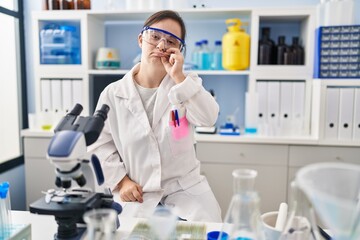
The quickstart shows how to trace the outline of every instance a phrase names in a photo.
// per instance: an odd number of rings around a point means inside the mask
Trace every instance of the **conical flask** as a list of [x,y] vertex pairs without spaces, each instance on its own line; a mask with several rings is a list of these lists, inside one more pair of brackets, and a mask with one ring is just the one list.
[[[260,240],[264,239],[261,230],[260,213],[259,209],[260,199],[257,193],[254,189],[255,180],[257,175],[257,171],[249,169],[237,169],[232,172],[233,177],[234,193],[226,215],[222,231],[228,233],[229,237],[228,240]],[[219,239],[223,239],[220,233]]]
[[319,240],[320,238],[316,222],[315,211],[308,199],[305,195],[302,190],[298,188],[297,184],[293,181],[291,184],[291,194],[290,209],[283,233],[281,235],[280,240]]

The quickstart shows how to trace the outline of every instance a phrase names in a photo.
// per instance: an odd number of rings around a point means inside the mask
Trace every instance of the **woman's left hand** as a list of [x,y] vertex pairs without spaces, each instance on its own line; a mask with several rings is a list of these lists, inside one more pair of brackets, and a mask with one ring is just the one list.
[[170,56],[165,57],[161,57],[161,60],[163,64],[166,71],[170,76],[177,84],[182,82],[185,78],[183,71],[184,58],[182,54],[179,49],[175,48],[168,48],[165,53],[169,55]]

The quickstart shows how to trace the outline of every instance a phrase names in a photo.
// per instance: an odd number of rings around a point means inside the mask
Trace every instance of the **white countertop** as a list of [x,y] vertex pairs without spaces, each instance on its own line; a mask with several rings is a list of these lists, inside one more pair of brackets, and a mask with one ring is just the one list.
[[[53,239],[54,235],[57,231],[57,225],[54,216],[33,214],[28,211],[12,211],[12,224],[31,224],[32,239],[36,240],[41,239]],[[138,222],[145,219],[131,217],[120,214],[119,216],[120,226],[116,233],[116,239],[125,239],[131,232]],[[219,223],[204,223],[206,226],[206,232],[208,232],[216,230],[220,230],[222,225]]]
[[[200,134],[196,133],[195,138],[197,142],[206,142],[229,143],[243,143],[268,144],[301,145],[326,146],[332,146],[355,147],[360,147],[360,141],[346,140],[336,140],[318,139],[317,137],[307,136],[274,136],[252,135],[229,136],[217,134]],[[24,129],[20,132],[22,137],[46,137],[50,138],[54,135],[53,131],[46,131],[38,129]]]

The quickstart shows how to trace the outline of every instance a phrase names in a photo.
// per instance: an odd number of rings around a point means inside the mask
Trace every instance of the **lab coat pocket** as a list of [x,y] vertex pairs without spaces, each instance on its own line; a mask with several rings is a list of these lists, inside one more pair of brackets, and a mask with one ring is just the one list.
[[172,121],[169,122],[169,130],[168,134],[171,150],[173,154],[174,155],[178,155],[187,152],[193,148],[193,142],[191,134],[190,135],[191,130],[188,121],[185,116],[179,119],[179,124],[176,123]]
[[185,116],[179,119],[179,124],[177,124],[171,121],[169,124],[171,129],[172,135],[173,140],[177,141],[187,137],[189,134],[189,124]]

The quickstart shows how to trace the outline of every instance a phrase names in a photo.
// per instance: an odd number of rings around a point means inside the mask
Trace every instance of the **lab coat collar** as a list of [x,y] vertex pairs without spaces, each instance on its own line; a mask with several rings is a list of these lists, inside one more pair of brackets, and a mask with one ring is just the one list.
[[[140,62],[132,68],[118,83],[117,87],[115,91],[115,96],[127,100],[125,105],[126,105],[130,112],[132,112],[146,128],[150,128],[150,125],[140,97],[135,85],[133,78],[133,73],[138,71],[140,66]],[[174,81],[170,77],[169,75],[166,75],[162,81],[157,91],[157,95],[155,104],[154,109],[153,121],[152,126],[154,130],[159,122],[165,111],[169,108],[170,104],[168,97],[169,92],[171,87],[175,85]]]

